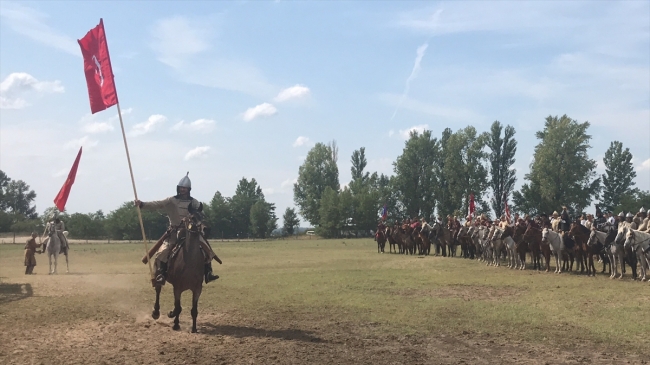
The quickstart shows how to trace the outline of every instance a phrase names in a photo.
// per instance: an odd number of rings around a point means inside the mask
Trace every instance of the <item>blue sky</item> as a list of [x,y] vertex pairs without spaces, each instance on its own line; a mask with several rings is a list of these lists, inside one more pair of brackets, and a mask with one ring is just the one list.
[[115,107],[91,116],[78,40],[103,17],[139,196],[144,201],[173,195],[177,183],[189,170],[195,198],[208,202],[217,190],[231,197],[240,178],[255,178],[280,215],[293,203],[292,185],[307,151],[316,142],[338,141],[341,185],[350,181],[350,155],[355,148],[366,147],[368,170],[392,175],[392,162],[401,153],[408,130],[428,128],[438,137],[446,126],[455,130],[471,125],[484,132],[495,119],[515,127],[519,144],[517,154],[518,188],[523,182],[537,141],[534,136],[548,115],[564,115],[593,124],[590,156],[599,161],[598,173],[604,172],[602,158],[611,141],[619,140],[633,152],[637,187],[650,190],[650,2],[570,2],[548,1],[522,2],[256,2],[0,2],[0,168],[12,178],[25,180],[37,193],[37,211],[50,207],[68,172],[80,145],[85,146],[80,168],[66,208],[71,212],[110,211],[134,197]]

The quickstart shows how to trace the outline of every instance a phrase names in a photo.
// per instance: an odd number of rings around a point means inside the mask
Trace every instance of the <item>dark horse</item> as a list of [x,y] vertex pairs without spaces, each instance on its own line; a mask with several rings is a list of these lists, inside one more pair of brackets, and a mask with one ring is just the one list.
[[[192,333],[197,333],[196,322],[198,311],[198,304],[199,298],[202,292],[202,286],[204,278],[204,265],[205,259],[200,247],[199,239],[205,228],[199,219],[198,215],[191,214],[182,220],[178,230],[178,240],[176,245],[169,254],[167,280],[173,286],[174,294],[174,309],[168,313],[168,318],[174,318],[174,330],[180,330],[179,320],[179,316],[182,310],[181,303],[181,294],[187,290],[192,290],[192,307],[191,311],[192,319]],[[162,285],[155,283],[156,298],[152,315],[152,319],[158,319],[160,315],[160,308],[159,299]]]

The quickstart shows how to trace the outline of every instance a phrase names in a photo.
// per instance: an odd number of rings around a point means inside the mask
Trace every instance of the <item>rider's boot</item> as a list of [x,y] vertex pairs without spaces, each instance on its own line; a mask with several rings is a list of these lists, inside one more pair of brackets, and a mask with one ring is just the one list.
[[158,270],[156,271],[156,275],[155,279],[156,283],[162,285],[165,283],[167,271],[167,263],[165,262],[160,261],[158,266]]
[[219,276],[217,275],[213,275],[212,270],[211,263],[206,263],[204,268],[205,274],[205,282],[206,284],[219,278]]

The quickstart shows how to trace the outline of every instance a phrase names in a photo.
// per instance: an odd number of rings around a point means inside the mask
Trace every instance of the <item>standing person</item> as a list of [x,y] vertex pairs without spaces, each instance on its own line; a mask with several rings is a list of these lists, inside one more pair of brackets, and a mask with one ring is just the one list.
[[[164,211],[168,215],[169,221],[168,236],[158,251],[155,255],[155,262],[157,267],[155,281],[162,285],[166,280],[168,257],[171,249],[176,245],[179,226],[183,218],[189,216],[190,210],[200,212],[203,208],[203,204],[190,196],[191,182],[187,175],[180,180],[177,186],[177,195],[158,201],[144,202],[136,199],[134,204],[144,210]],[[219,278],[218,274],[213,276],[211,262],[216,256],[202,235],[200,239],[202,249],[206,259],[204,271],[206,284]]]
[[26,243],[25,248],[25,252],[24,263],[26,267],[25,271],[25,275],[29,275],[33,274],[33,270],[36,265],[35,253],[38,252],[40,255],[41,251],[37,251],[37,248],[40,248],[41,244],[37,244],[35,239],[38,235],[34,232],[32,232],[31,237]]

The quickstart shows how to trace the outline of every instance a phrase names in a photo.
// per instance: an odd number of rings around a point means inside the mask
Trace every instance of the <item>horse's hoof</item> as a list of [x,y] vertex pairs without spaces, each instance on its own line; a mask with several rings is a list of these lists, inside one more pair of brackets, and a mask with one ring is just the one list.
[[160,315],[160,312],[158,311],[153,311],[151,315],[154,320],[155,320],[159,319]]
[[168,318],[174,318],[175,316],[173,311],[169,311],[168,316]]
[[192,328],[191,333],[197,333],[197,329],[196,328]]
[[180,325],[178,324],[173,324],[175,325],[171,328],[176,331],[180,330]]

